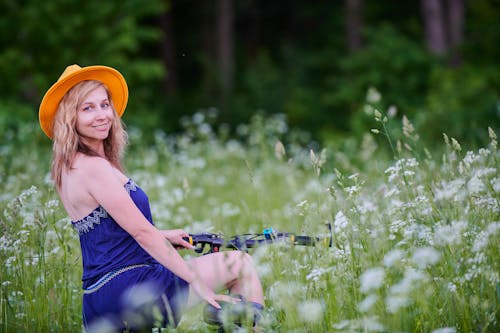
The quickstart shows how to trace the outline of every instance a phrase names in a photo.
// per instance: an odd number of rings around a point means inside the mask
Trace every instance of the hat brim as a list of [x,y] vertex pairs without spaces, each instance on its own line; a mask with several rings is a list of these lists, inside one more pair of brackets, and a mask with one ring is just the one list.
[[110,67],[104,66],[88,66],[66,76],[58,81],[52,86],[48,90],[42,100],[39,110],[39,120],[41,128],[49,138],[53,138],[53,128],[54,118],[60,102],[66,93],[74,86],[80,82],[88,80],[96,80],[101,82],[109,89],[114,107],[118,115],[121,117],[125,110],[128,100],[128,88],[124,77],[116,70]]

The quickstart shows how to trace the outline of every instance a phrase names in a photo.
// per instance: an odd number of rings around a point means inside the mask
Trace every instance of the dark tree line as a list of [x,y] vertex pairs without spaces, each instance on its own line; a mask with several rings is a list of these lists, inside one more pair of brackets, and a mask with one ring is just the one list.
[[458,137],[471,124],[479,128],[488,122],[497,127],[496,104],[499,98],[500,74],[497,63],[500,51],[496,44],[500,31],[500,2],[496,0],[422,0],[418,1],[318,0],[267,1],[263,0],[123,0],[102,1],[90,0],[85,2],[56,0],[48,2],[27,0],[20,2],[6,1],[1,3],[0,34],[0,99],[37,105],[42,94],[68,64],[106,64],[120,68],[126,75],[132,91],[130,104],[135,108],[152,110],[138,119],[146,125],[158,125],[174,130],[179,117],[205,107],[219,107],[221,120],[234,124],[247,120],[257,110],[270,113],[285,113],[293,125],[302,126],[321,134],[339,131],[357,131],[367,127],[362,110],[366,91],[373,86],[382,93],[381,110],[394,104],[406,114],[414,115],[422,125],[449,118],[447,114],[456,114],[452,129]]

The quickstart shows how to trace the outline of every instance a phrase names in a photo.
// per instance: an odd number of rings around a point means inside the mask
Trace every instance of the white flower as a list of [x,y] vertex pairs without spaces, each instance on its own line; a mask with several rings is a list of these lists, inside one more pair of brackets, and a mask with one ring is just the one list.
[[467,188],[470,193],[477,193],[481,192],[485,190],[485,186],[481,180],[477,175],[474,175],[468,182],[467,184]]
[[457,285],[451,282],[449,282],[447,286],[447,288],[450,292],[455,293],[457,292]]
[[278,140],[275,145],[274,150],[275,153],[275,157],[280,160],[286,155],[286,151],[284,146],[282,142]]
[[317,300],[309,300],[301,302],[297,305],[297,309],[300,321],[305,322],[317,322],[321,320],[323,316],[323,307],[321,303]]
[[259,277],[264,277],[272,273],[272,268],[271,264],[265,263],[260,263],[260,264],[256,266],[256,268],[258,272]]
[[455,201],[460,201],[460,198],[464,195],[462,190],[463,190],[465,184],[465,180],[461,179],[456,179],[449,182],[441,182],[440,188],[434,188],[435,198],[436,201],[446,201],[452,199]]
[[499,193],[500,191],[500,178],[495,177],[495,178],[491,180],[491,183],[493,188],[495,192],[495,193]]
[[401,295],[397,295],[393,296],[391,295],[387,297],[386,297],[385,301],[388,313],[395,313],[401,308],[408,307],[406,306],[410,305],[411,301],[408,297]]
[[348,224],[348,221],[346,217],[341,210],[336,214],[334,222],[334,232],[337,233],[346,228]]
[[412,258],[415,263],[419,268],[424,269],[429,266],[431,266],[435,264],[440,260],[441,254],[435,249],[431,247],[425,247],[421,248],[417,248],[414,252]]
[[312,269],[310,273],[306,276],[306,280],[318,281],[321,276],[329,272],[334,268],[331,267],[329,268],[316,268]]
[[365,293],[370,291],[375,290],[381,287],[384,281],[385,276],[385,272],[384,268],[380,267],[373,267],[375,268],[370,268],[363,273],[360,278],[360,290]]
[[421,281],[425,279],[425,275],[420,271],[416,270],[412,268],[407,268],[402,279],[398,283],[394,285],[390,288],[390,293],[394,295],[405,295],[411,292],[416,285]]
[[394,266],[396,264],[402,260],[404,256],[404,252],[398,249],[395,249],[385,254],[383,261],[385,266],[390,267]]
[[449,225],[438,225],[434,233],[434,243],[441,245],[459,245],[462,241],[462,235],[467,227],[467,222],[461,221],[454,221]]
[[138,284],[128,289],[123,295],[122,301],[129,306],[133,308],[137,308],[152,301],[156,298],[156,294],[153,286],[149,283],[141,283],[143,284]]
[[452,327],[442,327],[444,328],[439,328],[432,331],[430,332],[433,333],[456,333],[456,328]]
[[358,308],[360,312],[366,312],[370,310],[377,301],[378,300],[378,296],[375,294],[370,294],[362,301],[358,304]]
[[381,95],[379,91],[374,87],[369,87],[366,97],[366,101],[370,103],[378,103],[381,99],[382,96]]

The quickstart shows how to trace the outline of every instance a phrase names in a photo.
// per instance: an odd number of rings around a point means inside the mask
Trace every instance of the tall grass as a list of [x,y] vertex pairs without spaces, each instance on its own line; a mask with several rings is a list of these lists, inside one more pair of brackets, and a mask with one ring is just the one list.
[[[148,193],[157,225],[162,228],[183,228],[189,232],[215,231],[229,235],[259,231],[266,227],[301,234],[328,235],[327,222],[332,225],[333,247],[296,247],[273,245],[251,250],[265,288],[266,306],[263,322],[265,332],[499,332],[500,276],[500,241],[498,152],[496,134],[489,130],[490,142],[477,151],[463,151],[456,139],[445,137],[439,149],[419,147],[417,136],[407,118],[400,126],[379,112],[374,114],[377,126],[356,149],[356,153],[308,146],[306,135],[288,129],[285,121],[279,116],[266,119],[259,117],[238,129],[239,140],[227,139],[225,132],[211,127],[208,113],[199,113],[185,121],[186,132],[172,137],[158,130],[153,144],[143,145],[139,129],[130,129],[132,143],[126,161],[130,176]],[[37,130],[35,124],[26,124],[17,133],[5,134],[0,148],[2,187],[0,198],[0,258],[3,269],[0,275],[0,332],[81,332],[81,266],[78,239],[48,179],[50,152],[49,143],[35,144],[27,134]],[[195,310],[187,315],[175,331],[184,332],[209,331]],[[383,138],[392,149],[387,155],[376,136]]]

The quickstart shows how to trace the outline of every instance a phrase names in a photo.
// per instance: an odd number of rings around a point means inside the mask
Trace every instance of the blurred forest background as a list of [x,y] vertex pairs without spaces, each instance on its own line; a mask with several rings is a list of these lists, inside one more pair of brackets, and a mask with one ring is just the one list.
[[442,139],[443,132],[471,145],[486,140],[488,125],[498,132],[500,120],[500,0],[420,0],[410,1],[370,0],[273,0],[89,0],[85,1],[67,0],[3,0],[0,4],[0,131],[15,131],[20,122],[37,121],[38,106],[45,91],[55,82],[66,66],[75,63],[84,66],[99,64],[115,67],[127,78],[131,95],[125,122],[141,127],[145,134],[158,127],[170,132],[179,130],[181,117],[192,114],[202,109],[217,108],[217,123],[233,126],[248,121],[254,113],[286,115],[289,126],[307,130],[318,140],[333,140],[340,137],[359,137],[373,126],[373,109],[366,108],[366,100],[382,112],[397,110],[398,118],[405,114],[429,142]]

